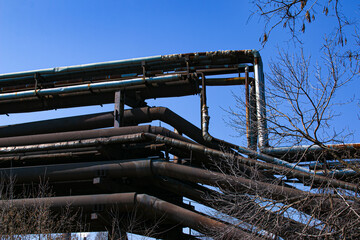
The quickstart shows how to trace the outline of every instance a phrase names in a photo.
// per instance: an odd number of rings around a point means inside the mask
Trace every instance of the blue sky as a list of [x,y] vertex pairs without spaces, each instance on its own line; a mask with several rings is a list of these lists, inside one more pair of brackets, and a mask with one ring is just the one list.
[[[0,73],[4,73],[123,59],[164,54],[195,52],[234,49],[259,49],[263,59],[265,72],[269,72],[268,63],[271,58],[277,58],[278,47],[293,51],[299,50],[299,45],[294,46],[289,39],[289,33],[282,29],[276,29],[272,34],[269,42],[263,49],[259,41],[263,28],[263,21],[256,16],[249,18],[254,7],[245,0],[206,0],[184,0],[180,1],[158,0],[151,1],[147,0],[97,0],[60,0],[56,1],[44,0],[0,0]],[[235,107],[235,102],[232,94],[243,94],[244,90],[243,86],[208,88],[208,99],[210,119],[210,133],[216,137],[240,144],[244,144],[244,138],[232,137],[237,134],[223,121],[229,117],[222,108]],[[360,110],[358,90],[360,86],[359,82],[355,80],[337,94],[335,98],[343,100],[354,96],[355,102],[338,107],[335,112],[342,113],[341,117],[334,120],[333,125],[340,129],[346,127],[356,132],[351,141],[360,142],[360,135],[358,131]],[[94,107],[23,114],[0,115],[0,125],[4,125],[23,122],[112,110],[112,104],[101,107]],[[200,100],[198,95],[174,99],[161,99],[148,101],[150,106],[166,106],[200,127]],[[311,54],[314,61],[319,53],[324,34],[333,28],[334,20],[319,16],[313,24],[307,25],[306,32],[303,36],[305,44],[305,54]],[[343,7],[346,14],[351,17],[358,17],[360,8],[357,0],[347,0]]]
[[[0,0],[0,73],[4,73],[53,67],[165,54],[234,49],[260,49],[266,71],[269,71],[267,64],[271,58],[276,58],[279,47],[292,51],[298,48],[288,41],[289,35],[284,29],[277,29],[272,34],[269,42],[263,49],[259,41],[263,28],[263,21],[256,16],[249,18],[254,7],[245,0],[206,1],[201,0],[197,1],[135,0],[104,1],[84,0],[72,1],[68,0],[56,1],[35,0],[11,1]],[[233,87],[208,88],[209,111],[211,118],[210,132],[217,137],[243,144],[241,140],[231,136],[237,134],[223,121],[229,116],[221,109],[235,106],[232,93],[243,94],[243,86]],[[93,112],[109,111],[113,108],[110,104],[102,108],[98,107],[71,109],[29,114],[11,114],[10,117],[0,115],[0,125]],[[167,106],[199,126],[200,122],[200,101],[198,95],[181,98],[149,101],[150,105]],[[333,19],[318,17],[315,23],[308,25],[304,39],[307,54],[311,53],[314,60],[319,52],[324,34],[333,27]],[[341,111],[351,127],[359,123],[359,107],[355,104],[341,106]],[[356,90],[360,84],[353,81],[348,88],[338,93],[337,97],[342,98],[354,95],[357,100]],[[359,9],[357,1],[347,1],[343,8],[347,14],[354,17]],[[333,125],[347,125],[341,119]]]

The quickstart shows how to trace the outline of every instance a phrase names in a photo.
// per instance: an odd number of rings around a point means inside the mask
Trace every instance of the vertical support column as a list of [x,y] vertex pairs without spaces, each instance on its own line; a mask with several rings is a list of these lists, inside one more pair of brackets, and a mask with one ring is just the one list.
[[116,128],[124,126],[124,114],[125,96],[125,92],[124,90],[120,90],[120,91],[115,92],[115,101],[114,112],[114,127]]
[[249,107],[249,117],[250,123],[249,127],[250,135],[250,141],[249,148],[255,151],[257,151],[257,117],[256,98],[256,94],[255,85],[254,81],[251,81],[250,84],[250,88]]
[[266,118],[266,109],[265,92],[264,79],[263,68],[261,58],[258,52],[254,52],[254,71],[255,79],[256,97],[257,119],[258,132],[258,136],[259,140],[258,139],[259,149],[270,146],[269,145],[268,140],[268,136]]
[[[250,112],[249,101],[249,68],[247,65],[245,68],[245,98],[246,116],[246,130],[247,144],[248,148],[251,148],[251,140],[250,123],[250,117],[249,110]],[[240,71],[239,74],[240,76]]]

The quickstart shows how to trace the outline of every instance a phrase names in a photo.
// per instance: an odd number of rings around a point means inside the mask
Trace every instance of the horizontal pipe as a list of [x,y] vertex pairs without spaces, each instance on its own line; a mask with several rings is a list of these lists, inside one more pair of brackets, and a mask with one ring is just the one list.
[[[117,210],[130,211],[137,209],[141,209],[147,215],[151,218],[162,217],[174,222],[180,225],[194,229],[204,234],[209,234],[209,231],[218,231],[230,228],[230,226],[195,212],[183,208],[155,197],[146,194],[128,193],[117,193],[115,194],[87,195],[63,197],[52,197],[44,198],[24,199],[4,200],[0,201],[0,207],[11,203],[11,206],[23,208],[24,207],[32,207],[48,205],[53,208],[66,208],[64,207],[92,209],[94,206],[105,205],[109,209],[114,206],[117,206]],[[250,237],[249,234],[236,227],[231,227],[231,232],[230,230],[227,237]]]
[[348,152],[356,150],[359,155],[360,153],[360,143],[345,143],[343,144],[331,144],[325,145],[326,148],[321,147],[317,145],[310,145],[286,147],[266,148],[261,149],[262,152],[270,155],[283,156],[287,154],[297,154],[316,153],[333,150],[334,151],[340,151],[345,153]]
[[[114,90],[104,90],[93,92],[88,91],[86,92],[70,93],[58,95],[54,98],[46,97],[40,98],[36,96],[22,99],[14,99],[4,100],[0,102],[0,114],[4,114],[26,112],[41,111],[46,110],[95,105],[100,105],[114,102]],[[196,86],[187,80],[180,80],[182,81],[166,82],[158,86],[154,85],[150,88],[144,84],[125,88],[127,96],[125,99],[125,104],[132,107],[141,107],[146,106],[144,100],[148,99],[170,97],[185,96],[197,94],[199,92]]]
[[0,94],[0,100],[17,99],[36,96],[40,96],[55,95],[67,93],[89,91],[103,89],[118,89],[131,86],[149,83],[157,83],[169,81],[175,81],[180,79],[182,75],[170,75],[166,76],[157,77],[141,78],[136,78],[129,80],[112,81],[104,82],[83,84],[77,85],[60,87],[54,88],[50,88],[30,90],[17,92],[6,93]]
[[146,139],[141,132],[136,134],[122,135],[120,136],[104,137],[78,140],[61,142],[50,143],[36,144],[31,145],[19,146],[0,147],[0,154],[9,153],[23,153],[35,151],[42,151],[66,149],[89,147],[96,146],[94,147],[102,146],[110,144],[131,143],[144,141]]
[[77,131],[58,133],[41,134],[24,136],[9,137],[5,138],[0,138],[0,152],[3,151],[8,152],[5,147],[11,147],[15,153],[16,150],[15,146],[20,146],[42,144],[48,144],[52,143],[73,141],[87,139],[103,138],[108,137],[141,133],[152,133],[159,134],[167,136],[174,138],[180,139],[187,142],[192,142],[188,139],[162,127],[158,127],[147,125],[143,125],[141,126],[134,126],[118,128],[105,129],[93,130],[81,131]]
[[[220,86],[237,85],[244,85],[245,83],[245,78],[243,77],[234,77],[232,78],[206,78],[206,82],[205,80],[207,86]],[[251,77],[250,79],[252,79]]]
[[51,75],[62,73],[66,73],[83,72],[106,69],[124,67],[139,66],[141,67],[144,62],[147,64],[156,62],[163,66],[164,63],[183,62],[186,57],[191,60],[200,61],[208,60],[214,58],[219,57],[223,58],[228,56],[233,58],[236,57],[244,62],[251,62],[254,53],[250,50],[226,50],[224,51],[204,52],[184,54],[179,54],[161,55],[146,57],[128,59],[96,63],[69,66],[63,67],[59,67],[35,70],[10,73],[0,74],[0,82],[13,82],[19,78],[23,77],[27,77],[32,78],[36,74],[44,75],[47,77]]
[[[300,210],[310,214],[313,209],[311,206],[317,207],[316,202],[317,197],[324,197],[319,194],[314,194],[295,189],[245,178],[232,176],[221,173],[206,170],[172,163],[159,160],[132,160],[128,161],[118,161],[94,162],[67,164],[3,169],[0,172],[0,176],[4,179],[11,177],[16,179],[17,184],[39,182],[45,180],[50,182],[67,181],[67,182],[97,178],[100,171],[107,178],[112,178],[116,179],[124,177],[139,178],[150,177],[154,175],[169,177],[188,182],[204,184],[229,189],[238,193],[253,194],[266,198],[271,198],[276,200],[280,200],[285,204],[291,204],[296,208],[303,208],[302,203],[298,206],[296,202],[300,200],[306,200],[308,203],[308,208]],[[192,196],[197,194],[192,191],[187,191],[188,197],[194,197],[193,200],[198,200],[199,196]],[[342,198],[338,201],[335,196],[331,201],[342,204],[343,202]],[[326,211],[326,205],[324,205],[325,212]]]
[[[113,127],[113,118],[114,120],[113,112],[107,112],[105,113],[99,113],[79,116],[55,119],[5,126],[0,127],[0,137],[20,136],[40,134],[71,131],[82,130],[87,130],[99,128]],[[191,123],[169,109],[164,107],[145,107],[141,108],[131,109],[124,111],[124,123],[126,126],[131,125],[136,125],[142,123],[147,123],[158,120],[168,124],[193,140],[199,143],[208,145],[208,143],[204,140],[200,129]]]
[[[156,186],[176,194],[187,198],[214,209],[224,214],[228,214],[230,210],[227,208],[230,206],[234,206],[234,204],[244,204],[236,211],[236,215],[231,216],[245,222],[253,224],[261,229],[266,230],[285,239],[296,239],[298,236],[297,232],[300,232],[304,229],[308,228],[312,235],[319,234],[320,231],[314,228],[306,226],[303,224],[292,219],[265,209],[265,208],[258,205],[254,200],[245,195],[238,196],[232,199],[221,193],[198,185],[191,185],[169,178],[165,178],[167,179],[155,181]],[[263,225],[264,219],[265,218],[267,222],[272,221],[279,221],[279,227],[275,233],[272,225]]]
[[133,160],[131,161],[118,161],[92,162],[65,164],[61,164],[45,166],[38,166],[0,169],[0,175],[4,178],[12,176],[16,177],[18,183],[23,183],[38,182],[43,178],[51,182],[56,181],[70,181],[91,179],[95,177],[98,172],[105,172],[107,177],[111,178],[128,177],[149,177],[154,174],[191,182],[211,185],[216,187],[220,185],[233,188],[252,193],[260,194],[265,197],[273,196],[276,199],[295,199],[311,195],[300,190],[244,178],[242,177],[235,177],[216,172],[205,170],[204,169],[181,165],[159,160]]
[[4,82],[9,81],[17,79],[16,78],[29,76],[32,77],[36,74],[41,74],[41,75],[61,73],[67,72],[68,73],[76,71],[85,71],[102,69],[104,68],[117,67],[125,65],[141,64],[144,61],[150,62],[153,61],[158,61],[162,59],[162,55],[157,55],[157,56],[137,58],[105,62],[86,64],[69,66],[65,67],[59,67],[43,69],[26,71],[11,73],[4,74],[0,74],[0,82]]
[[263,153],[264,151],[259,152],[243,147],[233,144],[227,142],[222,140],[216,139],[214,139],[214,141],[221,145],[228,146],[231,148],[235,149],[241,153],[245,154],[252,157],[262,160],[268,163],[271,163],[283,166],[287,168],[296,170],[302,172],[314,175],[314,174],[319,175],[327,175],[332,176],[339,177],[347,175],[351,175],[358,174],[353,170],[334,170],[325,172],[323,171],[313,171],[309,169],[303,167],[298,164],[288,162],[279,158]]

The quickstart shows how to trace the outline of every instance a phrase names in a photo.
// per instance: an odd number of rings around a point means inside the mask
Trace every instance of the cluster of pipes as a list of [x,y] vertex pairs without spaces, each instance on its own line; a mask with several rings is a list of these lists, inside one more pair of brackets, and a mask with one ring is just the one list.
[[[240,236],[254,239],[260,232],[255,234],[245,227],[234,225],[198,212],[191,206],[183,202],[183,196],[208,207],[215,207],[203,196],[214,194],[214,190],[205,186],[224,186],[245,190],[251,194],[259,194],[259,189],[273,188],[274,199],[302,195],[302,191],[284,186],[271,185],[266,182],[228,175],[214,168],[213,160],[233,157],[248,170],[255,169],[274,173],[282,172],[288,177],[306,181],[310,179],[318,183],[329,183],[348,190],[357,191],[357,185],[334,178],[328,178],[324,172],[312,170],[278,158],[286,153],[306,151],[315,152],[320,150],[315,147],[281,148],[270,148],[267,132],[264,77],[261,57],[257,51],[246,50],[242,51],[223,51],[159,56],[6,74],[0,74],[0,114],[8,114],[114,103],[114,111],[11,125],[0,127],[0,173],[3,179],[16,178],[15,187],[30,186],[45,181],[51,185],[55,195],[47,198],[17,198],[10,200],[13,206],[31,206],[48,203],[54,211],[70,206],[81,211],[89,226],[88,231],[111,231],[110,210],[115,207],[121,217],[136,210],[145,216],[145,224],[161,219],[152,237],[167,239],[198,239],[182,231],[185,226],[206,235],[227,229],[225,237],[236,239]],[[206,96],[206,86],[220,86],[224,85],[245,85],[248,147],[241,147],[213,137],[209,132],[209,118]],[[201,104],[201,129],[167,108],[147,106],[145,99],[183,96],[200,94]],[[165,128],[139,124],[150,123],[155,120],[159,120],[173,127],[177,131],[172,131]],[[285,236],[299,225],[293,219],[283,219],[289,223],[289,229],[284,229]],[[336,170],[332,175],[355,174],[352,170]],[[144,234],[144,230],[134,228],[133,233]],[[0,200],[0,206],[7,204],[9,200]],[[126,239],[126,234],[119,234],[118,238]],[[131,108],[125,110],[125,105]]]

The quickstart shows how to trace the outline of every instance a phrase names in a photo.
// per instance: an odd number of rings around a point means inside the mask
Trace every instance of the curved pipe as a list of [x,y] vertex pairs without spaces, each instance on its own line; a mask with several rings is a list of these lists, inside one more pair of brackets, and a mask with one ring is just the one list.
[[[114,123],[114,117],[113,112],[107,112],[103,113],[99,113],[80,116],[71,117],[40,121],[20,124],[4,126],[0,127],[0,143],[2,137],[7,137],[31,135],[40,134],[61,132],[85,130],[100,128],[112,127]],[[200,129],[191,123],[169,109],[164,107],[145,107],[139,108],[124,110],[124,122],[125,126],[136,125],[142,123],[147,123],[158,120],[168,124],[195,141],[199,143],[206,144],[202,136],[202,133]]]
[[33,207],[39,205],[49,205],[54,208],[58,208],[69,207],[67,206],[82,208],[91,210],[96,205],[104,205],[109,208],[114,206],[117,206],[119,210],[126,211],[130,211],[140,207],[150,218],[163,217],[180,225],[194,229],[208,236],[209,231],[222,231],[227,230],[227,239],[245,237],[254,239],[254,237],[238,228],[228,225],[192,211],[183,208],[155,197],[146,194],[128,193],[117,193],[115,194],[87,195],[64,197],[56,197],[44,198],[26,199],[4,200],[0,201],[0,207],[6,204],[10,204],[15,207]]

